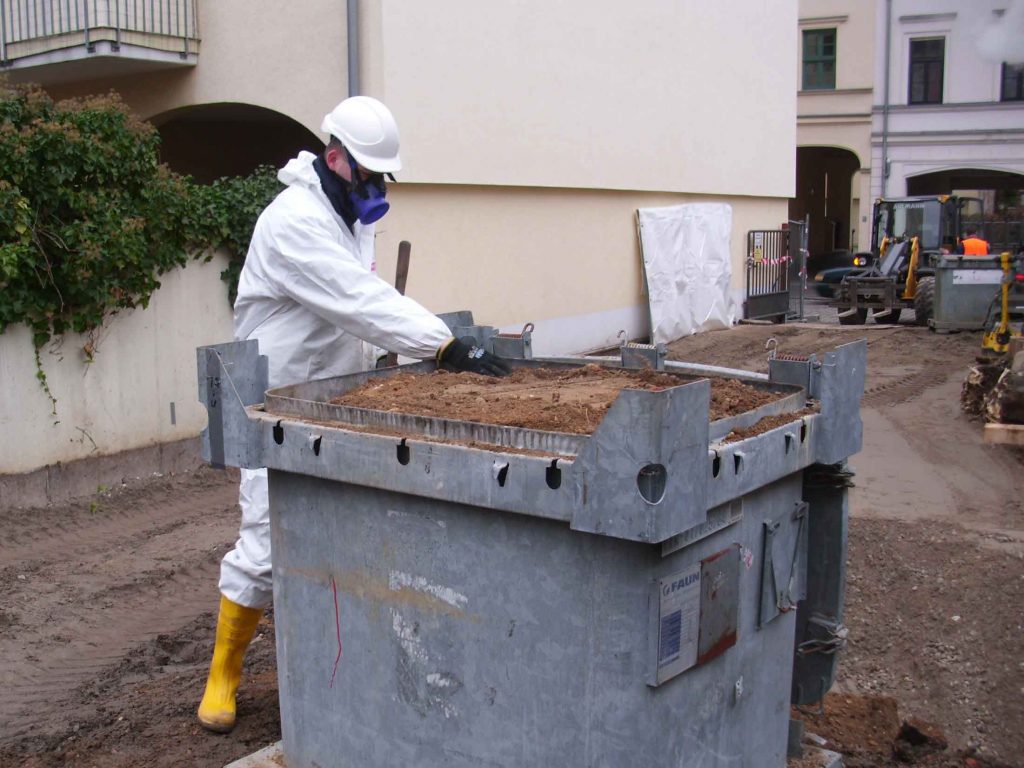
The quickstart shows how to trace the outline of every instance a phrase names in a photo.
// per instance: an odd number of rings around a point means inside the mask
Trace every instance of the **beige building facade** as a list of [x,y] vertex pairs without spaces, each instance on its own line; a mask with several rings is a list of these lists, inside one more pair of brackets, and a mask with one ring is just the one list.
[[[724,202],[732,205],[732,298],[742,304],[746,231],[777,228],[786,219],[793,190],[797,91],[791,57],[798,29],[796,5],[786,0],[683,4],[669,0],[486,4],[467,0],[438,0],[429,4],[379,0],[277,2],[259,0],[147,0],[150,5],[189,5],[194,23],[165,50],[130,59],[124,54],[138,45],[109,49],[117,29],[93,29],[94,50],[35,51],[6,62],[11,78],[40,81],[57,97],[117,90],[134,110],[160,127],[168,164],[201,179],[250,170],[258,161],[279,165],[299,149],[321,147],[320,117],[351,90],[380,98],[392,108],[401,126],[403,169],[389,191],[393,209],[378,226],[378,270],[390,280],[400,239],[413,243],[408,293],[435,312],[472,309],[478,321],[511,330],[533,322],[535,354],[581,352],[617,343],[620,330],[637,339],[649,333],[635,216],[637,208],[693,202]],[[109,453],[152,439],[152,429],[127,424],[95,449]],[[161,393],[159,407],[195,399],[195,389]],[[197,409],[177,434],[198,431],[206,416]],[[210,315],[225,340],[230,337],[229,312]],[[194,358],[162,361],[189,370]],[[55,458],[75,458],[71,447]]]
[[869,247],[871,219],[871,144],[875,41],[875,3],[844,0],[800,0],[797,118],[797,172],[796,195],[790,210],[792,219],[801,220],[809,216],[810,229],[809,250],[814,254],[843,249],[856,250]]

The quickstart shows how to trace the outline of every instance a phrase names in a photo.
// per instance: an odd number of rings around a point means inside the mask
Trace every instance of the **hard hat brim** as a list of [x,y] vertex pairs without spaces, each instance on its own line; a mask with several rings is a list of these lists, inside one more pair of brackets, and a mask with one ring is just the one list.
[[386,158],[379,158],[345,147],[353,158],[362,168],[375,173],[393,173],[401,170],[401,163],[400,156],[396,154],[394,157]]

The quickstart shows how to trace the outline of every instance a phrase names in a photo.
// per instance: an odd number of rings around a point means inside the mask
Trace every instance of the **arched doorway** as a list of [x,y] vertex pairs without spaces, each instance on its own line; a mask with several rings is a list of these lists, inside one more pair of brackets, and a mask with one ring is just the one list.
[[852,188],[854,175],[861,165],[856,154],[849,150],[833,147],[812,146],[797,148],[796,177],[796,197],[789,202],[789,217],[793,220],[800,220],[809,215],[808,251],[815,255],[850,249],[856,226],[856,215]]
[[998,217],[1015,209],[1019,219],[1024,193],[1024,174],[997,170],[983,169],[959,168],[932,172],[910,177],[906,179],[908,195],[932,195],[962,193],[970,193],[985,200],[986,215]]
[[247,175],[260,165],[280,167],[301,150],[319,151],[323,146],[322,140],[293,119],[272,110],[240,103],[217,103],[188,107],[161,114],[151,119],[161,135],[160,159],[176,172],[189,175],[202,184],[224,176]]

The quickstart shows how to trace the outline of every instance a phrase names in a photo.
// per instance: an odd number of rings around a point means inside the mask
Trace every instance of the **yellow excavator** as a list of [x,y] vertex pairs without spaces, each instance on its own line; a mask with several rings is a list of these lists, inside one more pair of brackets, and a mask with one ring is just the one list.
[[984,432],[984,442],[1024,446],[1024,368],[1020,360],[1024,344],[1024,251],[1015,258],[1008,252],[1002,252],[1000,259],[1003,274],[999,290],[990,307],[982,344],[984,353],[969,370],[961,392],[961,406],[970,414],[983,417],[987,422]]
[[1024,252],[1014,259],[1009,252],[1002,252],[1000,259],[1000,263],[1003,274],[999,290],[990,307],[983,337],[982,346],[984,350],[998,354],[1007,353],[1012,338],[1024,335],[1024,270]]

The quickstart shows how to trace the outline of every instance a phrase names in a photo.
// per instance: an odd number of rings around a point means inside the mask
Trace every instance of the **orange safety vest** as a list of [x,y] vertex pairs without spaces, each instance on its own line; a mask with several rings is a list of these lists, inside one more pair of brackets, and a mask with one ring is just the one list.
[[988,242],[981,238],[973,236],[963,240],[964,255],[971,256],[981,256],[989,254],[989,246]]

